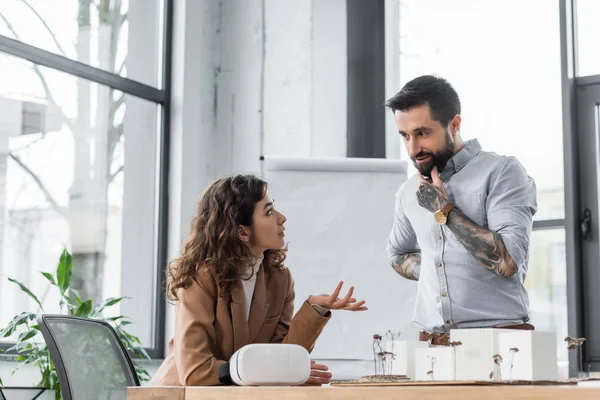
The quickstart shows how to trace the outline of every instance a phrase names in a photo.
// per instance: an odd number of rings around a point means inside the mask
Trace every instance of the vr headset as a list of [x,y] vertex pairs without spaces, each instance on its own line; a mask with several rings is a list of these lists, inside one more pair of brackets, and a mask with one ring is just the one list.
[[304,384],[310,376],[311,364],[309,353],[302,346],[291,344],[251,344],[241,348],[233,354],[228,363],[222,365],[219,370],[219,381],[225,385],[256,386],[291,386]]

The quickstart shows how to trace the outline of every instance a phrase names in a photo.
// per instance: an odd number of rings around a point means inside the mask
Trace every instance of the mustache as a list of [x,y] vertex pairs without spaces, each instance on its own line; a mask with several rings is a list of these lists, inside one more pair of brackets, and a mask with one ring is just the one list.
[[413,159],[420,158],[428,156],[435,156],[434,153],[430,152],[421,152],[419,153],[413,157]]

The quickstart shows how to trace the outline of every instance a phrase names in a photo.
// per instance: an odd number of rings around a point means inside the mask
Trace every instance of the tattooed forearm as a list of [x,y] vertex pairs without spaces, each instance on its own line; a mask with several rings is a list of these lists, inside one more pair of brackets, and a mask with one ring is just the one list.
[[447,226],[452,231],[459,241],[473,257],[475,257],[482,266],[502,277],[511,277],[516,273],[517,267],[514,261],[508,252],[502,239],[501,235],[479,226],[472,221],[458,209],[454,209],[449,213]]
[[394,257],[392,260],[392,266],[396,272],[397,272],[402,276],[408,279],[414,280],[418,280],[419,278],[421,262],[421,252],[416,252],[414,253],[408,253]]

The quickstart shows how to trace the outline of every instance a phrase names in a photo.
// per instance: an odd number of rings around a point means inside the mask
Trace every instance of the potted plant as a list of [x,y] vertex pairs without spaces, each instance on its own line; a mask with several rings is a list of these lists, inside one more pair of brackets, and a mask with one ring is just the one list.
[[[123,327],[131,323],[125,316],[105,317],[101,314],[104,310],[117,304],[127,297],[109,298],[97,305],[93,305],[91,299],[82,299],[79,293],[70,287],[72,267],[72,257],[65,248],[60,257],[55,275],[45,272],[40,272],[60,294],[59,306],[62,314],[87,318],[100,319],[110,323],[129,352],[138,357],[149,359],[148,355],[142,346],[139,338],[128,333]],[[42,378],[36,386],[48,388],[54,391],[56,400],[62,398],[58,379],[54,365],[36,322],[36,313],[26,311],[15,316],[7,326],[0,330],[0,337],[8,337],[18,332],[17,342],[6,351],[14,351],[18,354],[16,360],[21,363],[14,369],[13,374],[23,365],[30,364],[34,365],[38,368]],[[19,286],[21,290],[36,302],[42,313],[44,308],[36,295],[23,284],[12,278],[8,278],[9,281]],[[134,361],[136,371],[141,382],[149,380],[150,376],[146,370]],[[0,378],[0,386],[4,385]]]

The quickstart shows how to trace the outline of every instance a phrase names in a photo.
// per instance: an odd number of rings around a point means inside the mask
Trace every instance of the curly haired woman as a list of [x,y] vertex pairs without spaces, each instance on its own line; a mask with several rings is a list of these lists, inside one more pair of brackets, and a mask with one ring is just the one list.
[[[177,386],[219,385],[218,370],[239,348],[252,343],[286,343],[299,344],[311,352],[319,335],[331,316],[330,310],[362,311],[367,309],[364,301],[357,301],[352,297],[353,287],[343,298],[339,298],[342,281],[331,295],[311,295],[294,316],[294,283],[290,272],[284,265],[287,250],[284,246],[284,224],[287,218],[275,209],[274,202],[267,191],[267,183],[251,175],[238,175],[217,180],[208,187],[200,200],[197,213],[192,221],[191,230],[180,256],[169,264],[167,275],[167,298],[175,303],[175,333],[169,344],[168,356],[151,380],[150,385]],[[328,383],[331,376],[326,366],[314,364],[307,384],[318,385]]]

